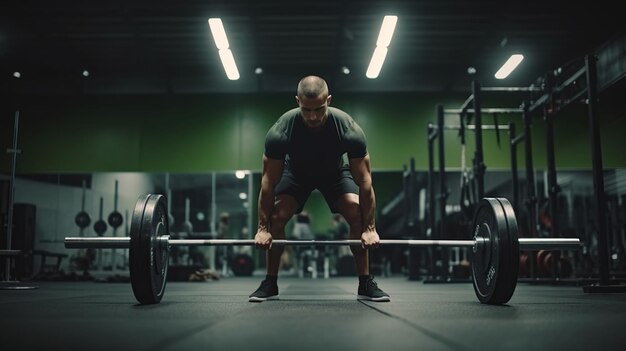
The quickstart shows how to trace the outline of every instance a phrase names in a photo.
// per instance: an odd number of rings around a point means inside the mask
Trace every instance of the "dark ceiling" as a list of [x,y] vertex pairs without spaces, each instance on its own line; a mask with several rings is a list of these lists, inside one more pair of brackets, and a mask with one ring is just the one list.
[[[477,78],[485,85],[528,86],[539,76],[572,60],[581,58],[624,29],[619,1],[568,2],[543,0],[509,1],[482,0],[366,1],[286,1],[280,0],[234,1],[20,1],[3,7],[0,16],[0,48],[1,80],[3,89],[19,89],[26,93],[51,94],[173,94],[228,92],[289,92],[294,90],[297,80],[305,74],[317,74],[327,78],[333,91],[352,92],[424,92],[467,91],[472,78]],[[399,19],[385,64],[377,80],[366,79],[365,72],[375,45],[382,18],[387,14],[396,14]],[[222,17],[241,76],[239,81],[227,81],[207,25],[209,17]],[[505,81],[495,81],[493,74],[509,55],[516,52],[523,53],[526,58],[517,70]],[[475,77],[466,73],[469,65],[478,69]],[[18,84],[11,74],[20,70],[21,76]],[[255,67],[263,67],[263,75],[254,75]],[[352,71],[348,76],[340,71],[344,65]],[[86,68],[91,75],[84,79],[80,73]]]

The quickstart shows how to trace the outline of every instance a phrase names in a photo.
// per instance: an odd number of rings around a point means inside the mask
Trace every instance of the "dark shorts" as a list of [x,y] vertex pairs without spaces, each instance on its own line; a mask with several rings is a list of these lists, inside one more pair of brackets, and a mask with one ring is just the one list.
[[301,212],[309,196],[314,189],[318,189],[324,197],[329,207],[333,213],[339,212],[334,207],[336,201],[343,195],[348,193],[359,194],[359,187],[355,182],[349,169],[345,167],[333,175],[321,177],[296,177],[289,169],[284,171],[281,179],[275,188],[275,195],[291,195],[296,199],[300,206],[297,211],[297,213]]

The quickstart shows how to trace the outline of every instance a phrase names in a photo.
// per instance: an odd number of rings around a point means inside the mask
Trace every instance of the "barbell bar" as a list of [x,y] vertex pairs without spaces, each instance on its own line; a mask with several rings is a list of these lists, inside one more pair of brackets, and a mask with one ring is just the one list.
[[[475,292],[480,302],[487,304],[503,304],[509,301],[515,291],[519,266],[519,250],[564,249],[581,249],[580,239],[574,238],[519,238],[517,223],[514,211],[509,201],[503,198],[484,198],[477,205],[473,219],[473,240],[381,240],[379,245],[393,245],[447,247],[471,247],[472,279]],[[128,248],[130,277],[133,292],[137,300],[142,304],[155,304],[161,301],[165,290],[170,246],[230,246],[255,245],[254,240],[206,239],[170,239],[166,200],[163,195],[148,194],[140,196],[135,206],[131,220],[130,237],[66,237],[64,241],[66,248]],[[272,245],[302,245],[306,246],[361,245],[361,240],[340,240],[318,241],[296,240],[274,240]]]
[[[66,237],[64,241],[66,249],[94,248],[130,248],[130,237]],[[528,251],[541,250],[579,249],[581,245],[580,239],[576,238],[518,238],[520,249]],[[171,239],[167,236],[156,240],[163,240],[161,245],[165,244],[171,247],[176,246],[255,246],[255,241],[251,239]],[[447,247],[473,247],[477,240],[433,240],[403,239],[383,239],[379,241],[379,246],[414,246]],[[281,246],[359,246],[363,244],[360,240],[279,240],[272,240],[272,245]]]

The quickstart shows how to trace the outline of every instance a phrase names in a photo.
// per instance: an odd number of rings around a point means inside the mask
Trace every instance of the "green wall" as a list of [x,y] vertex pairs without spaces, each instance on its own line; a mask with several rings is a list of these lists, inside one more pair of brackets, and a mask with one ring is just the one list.
[[[224,95],[203,96],[118,96],[76,97],[30,97],[20,110],[20,124],[19,145],[23,152],[18,158],[17,173],[133,171],[148,172],[164,171],[177,172],[200,172],[216,170],[248,169],[259,170],[265,133],[281,113],[296,105],[292,94],[250,95]],[[347,94],[334,96],[333,105],[349,112],[366,131],[373,169],[398,170],[414,156],[418,169],[427,169],[426,126],[428,121],[435,121],[435,105],[440,102],[447,108],[457,108],[467,95],[407,94]],[[568,107],[556,120],[556,158],[558,167],[577,168],[590,168],[591,162],[587,120],[585,105]],[[620,143],[626,126],[625,114],[614,106],[601,107],[601,121],[604,165],[608,168],[626,166],[626,160]],[[505,169],[509,167],[508,135],[502,132],[503,147],[497,148],[494,132],[484,132],[485,161],[489,169]],[[539,115],[533,125],[533,156],[537,168],[545,166],[545,129]],[[460,147],[455,131],[446,131],[446,167],[460,167]],[[5,103],[0,120],[2,147],[10,145],[12,137],[13,111]],[[0,158],[0,171],[6,173],[9,169],[9,156],[3,152]],[[521,132],[521,118],[500,116],[500,122],[514,121]],[[473,151],[473,139],[470,134],[466,154],[469,163]],[[484,115],[484,123],[491,123],[491,116]]]

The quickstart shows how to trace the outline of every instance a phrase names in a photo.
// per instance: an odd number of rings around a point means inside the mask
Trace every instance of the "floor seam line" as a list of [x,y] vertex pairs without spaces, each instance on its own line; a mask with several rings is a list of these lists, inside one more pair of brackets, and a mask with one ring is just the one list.
[[440,335],[426,328],[420,326],[402,317],[389,313],[369,304],[362,300],[357,300],[362,304],[375,311],[390,318],[395,319],[403,323],[437,341],[455,350],[471,350],[471,349],[459,344],[452,340],[446,337]]

